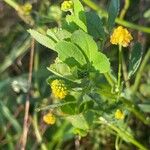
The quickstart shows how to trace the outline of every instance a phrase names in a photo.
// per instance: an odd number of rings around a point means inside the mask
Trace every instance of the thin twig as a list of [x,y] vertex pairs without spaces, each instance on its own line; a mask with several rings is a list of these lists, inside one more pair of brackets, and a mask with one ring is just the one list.
[[30,88],[29,89],[26,100],[25,107],[25,114],[24,118],[23,133],[21,138],[21,142],[20,146],[21,150],[25,150],[26,145],[27,137],[29,126],[29,116],[30,100],[30,92],[32,80],[32,75],[33,65],[34,49],[34,41],[35,43],[34,39],[32,39],[31,44],[30,58],[29,67],[29,72],[28,83]]

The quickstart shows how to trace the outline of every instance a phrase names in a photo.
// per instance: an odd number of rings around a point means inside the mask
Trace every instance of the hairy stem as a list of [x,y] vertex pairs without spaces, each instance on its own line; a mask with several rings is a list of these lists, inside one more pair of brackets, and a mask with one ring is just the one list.
[[122,61],[122,47],[123,46],[119,45],[119,60],[118,73],[118,88],[120,92],[121,80],[121,75]]

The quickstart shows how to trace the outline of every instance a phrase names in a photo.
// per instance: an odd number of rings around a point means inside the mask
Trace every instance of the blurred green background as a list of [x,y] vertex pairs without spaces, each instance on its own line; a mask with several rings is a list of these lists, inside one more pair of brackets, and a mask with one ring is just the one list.
[[[23,127],[24,111],[24,107],[29,87],[28,82],[29,65],[30,57],[30,52],[33,40],[27,31],[30,28],[40,28],[44,30],[54,27],[60,27],[61,20],[65,14],[60,10],[61,0],[29,0],[31,1],[21,0],[15,0],[16,4],[23,8],[24,4],[28,1],[32,5],[32,11],[25,10],[27,14],[23,14],[15,10],[16,8],[11,7],[9,1],[1,0],[0,3],[0,150],[13,150],[19,147],[19,142]],[[41,105],[50,104],[52,100],[50,96],[50,88],[45,81],[50,74],[46,68],[48,66],[53,62],[56,57],[55,53],[44,47],[34,41],[35,52],[34,53],[34,63],[31,88],[30,93],[30,125],[29,129],[26,149],[32,150],[43,149],[49,149],[47,150],[56,149],[73,150],[73,149],[96,150],[102,149],[105,150],[113,150],[115,138],[114,133],[110,130],[103,127],[105,126],[99,126],[94,130],[93,130],[84,138],[79,141],[78,137],[73,135],[71,125],[61,119],[56,122],[58,123],[52,126],[48,126],[43,122],[42,117],[45,113],[44,111],[40,112],[35,111],[35,106]],[[131,0],[129,8],[127,13],[124,19],[134,23],[146,26],[150,26],[150,0]],[[134,130],[138,139],[146,145],[150,147],[150,128],[141,123],[133,117],[133,118],[129,124]],[[146,101],[150,100],[150,64],[147,64],[142,76],[142,82],[139,87],[139,96],[142,101]],[[143,55],[150,45],[150,34],[134,31],[133,33],[135,38],[140,41],[144,48]],[[110,52],[106,45],[105,49],[108,56],[116,69],[115,65],[117,62],[115,49]],[[102,8],[107,9],[107,4],[109,0],[93,0],[94,3]],[[128,146],[124,143],[122,149],[127,150],[136,149],[132,145]],[[85,10],[91,10],[84,2]],[[124,4],[124,0],[121,0],[121,9]],[[128,52],[125,52],[125,56],[128,56]]]

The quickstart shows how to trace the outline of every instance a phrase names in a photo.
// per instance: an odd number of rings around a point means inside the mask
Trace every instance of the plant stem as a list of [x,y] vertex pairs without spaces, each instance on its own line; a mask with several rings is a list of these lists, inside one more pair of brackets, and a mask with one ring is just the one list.
[[59,146],[63,141],[64,139],[63,138],[68,128],[67,129],[68,123],[67,121],[64,121],[58,129],[59,130],[57,130],[54,132],[52,140],[49,142],[49,150],[58,149],[60,149],[60,146]]
[[28,78],[29,90],[27,94],[25,105],[25,112],[24,119],[23,128],[23,132],[22,134],[20,146],[21,150],[25,150],[26,149],[26,145],[28,133],[29,127],[29,116],[30,100],[30,93],[32,81],[32,77],[33,65],[34,51],[35,41],[36,40],[32,39],[31,44],[30,58],[29,65],[29,74]]
[[11,0],[4,0],[4,2],[5,2],[12,7],[17,11],[19,11],[20,6],[19,8],[19,6],[15,1]]
[[[128,80],[127,66],[126,65],[123,53],[122,54],[122,65],[123,75],[125,83],[125,84],[127,88],[130,87],[130,84]],[[124,18],[130,5],[130,0],[124,0],[125,3],[123,9],[121,11],[119,18],[122,19]]]
[[120,137],[122,138],[122,136],[125,140],[126,139],[137,147],[142,150],[149,150],[145,147],[140,143],[136,140],[129,134],[125,131],[124,131],[121,129],[120,129],[114,125],[112,124],[108,124],[111,129],[117,132]]
[[[137,30],[142,32],[149,33],[150,33],[150,28],[149,27],[145,27],[140,25],[137,25],[133,23],[131,23],[120,18],[116,18],[115,23],[116,21],[116,23],[129,28]],[[90,0],[82,0],[83,2],[91,8],[99,13],[101,17],[107,18],[108,17],[108,13],[103,9]]]
[[141,150],[149,150],[147,148],[140,143],[135,139],[133,139],[135,138],[131,136],[133,135],[130,135],[127,131],[120,128],[119,128],[113,124],[108,122],[108,121],[101,117],[99,122],[97,123],[105,124],[106,125],[116,132],[117,132],[118,136],[120,136],[120,138],[125,139],[137,147]]
[[123,9],[121,10],[120,17],[119,18],[123,19],[130,5],[130,0],[124,0],[125,3]]
[[129,22],[122,19],[116,18],[115,22],[126,27],[130,27],[129,28],[137,30],[142,32],[149,33],[150,33],[150,28],[148,27],[146,27],[139,25],[134,24]]
[[119,138],[120,138],[117,134],[115,142],[115,146],[116,150],[119,150]]
[[41,150],[47,150],[47,148],[45,144],[43,143],[42,142],[42,137],[39,130],[38,126],[37,122],[38,124],[37,117],[37,113],[35,112],[33,116],[33,125],[35,132],[36,137],[39,144],[41,144]]
[[119,60],[118,73],[118,88],[120,92],[121,79],[121,70],[122,66],[121,68],[122,64],[122,47],[123,46],[119,45]]
[[105,73],[104,75],[106,79],[111,86],[112,87],[114,87],[115,83],[115,82],[112,78],[110,74],[111,73]]
[[129,88],[130,86],[130,84],[128,76],[127,67],[125,61],[125,59],[123,53],[122,54],[122,65],[123,75],[126,87]]
[[24,22],[32,27],[33,27],[35,23],[32,17],[30,16],[32,15],[25,15],[25,13],[23,9],[21,7],[21,5],[20,5],[16,2],[12,0],[3,0],[3,1],[13,8],[15,9],[18,14],[18,15]]
[[139,84],[141,80],[142,73],[144,69],[145,66],[149,60],[150,56],[150,48],[149,48],[145,56],[139,69],[137,73],[133,87],[133,93],[135,93],[137,91]]
[[38,112],[42,110],[47,110],[52,109],[63,106],[70,104],[76,104],[78,102],[74,101],[69,101],[71,102],[58,103],[53,104],[43,107],[37,108],[34,110]]
[[137,107],[133,104],[131,100],[128,100],[123,97],[120,97],[120,101],[121,99],[122,101],[126,106],[127,109],[131,112],[141,121],[146,125],[150,126],[150,120],[146,119],[147,118],[143,115],[144,114],[139,112],[141,111],[137,108],[139,107]]

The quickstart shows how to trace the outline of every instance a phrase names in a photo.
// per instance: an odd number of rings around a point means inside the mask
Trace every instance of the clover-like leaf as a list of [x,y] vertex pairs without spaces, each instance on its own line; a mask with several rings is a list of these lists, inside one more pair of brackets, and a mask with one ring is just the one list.
[[79,46],[83,51],[84,53],[87,57],[90,63],[92,63],[93,67],[101,73],[105,73],[109,71],[110,69],[110,63],[107,57],[102,53],[98,51],[98,48],[96,43],[91,36],[84,32],[80,30],[74,32],[71,38],[72,42],[73,42]]

